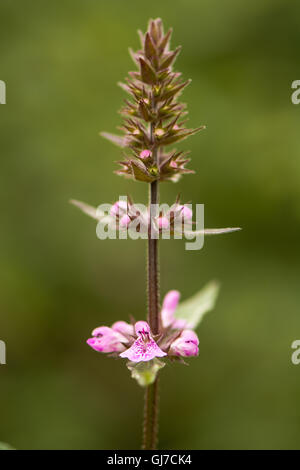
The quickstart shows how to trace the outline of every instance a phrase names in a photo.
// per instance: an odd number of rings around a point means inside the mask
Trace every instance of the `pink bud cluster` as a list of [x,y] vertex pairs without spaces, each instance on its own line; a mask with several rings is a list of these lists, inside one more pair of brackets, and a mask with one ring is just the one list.
[[[175,222],[179,221],[188,223],[192,221],[193,213],[191,209],[186,205],[175,203],[172,207],[169,213],[164,215],[162,214],[157,218],[157,222],[159,230],[167,229]],[[125,200],[119,200],[113,204],[110,211],[110,215],[116,219],[121,227],[124,228],[128,227],[131,221],[136,217],[138,213],[135,214],[134,206],[131,206],[132,211]],[[145,150],[141,152],[141,158],[147,158],[151,156],[150,150]],[[144,222],[149,219],[149,215],[145,217]]]

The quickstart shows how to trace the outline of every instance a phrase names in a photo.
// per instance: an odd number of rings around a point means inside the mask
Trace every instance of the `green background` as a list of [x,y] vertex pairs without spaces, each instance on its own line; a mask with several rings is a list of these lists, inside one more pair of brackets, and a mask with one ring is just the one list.
[[216,309],[204,319],[199,329],[200,357],[190,360],[190,366],[168,365],[161,373],[160,447],[169,449],[300,448],[300,367],[291,363],[291,342],[300,337],[299,242],[300,217],[299,152],[300,106],[291,104],[291,82],[299,78],[300,6],[298,1],[274,0],[163,0],[141,1],[51,0],[0,0],[0,78],[7,84],[7,104],[0,107],[1,170],[0,175],[1,214],[0,337],[7,345],[7,365],[0,366],[0,439],[20,449],[48,449],[140,448],[143,392],[131,378],[124,364],[94,352],[84,342],[94,327],[133,315],[142,320],[145,316],[145,241],[101,241],[96,238],[95,223],[67,203],[73,197],[94,205],[115,200],[128,192],[140,203],[146,200],[147,187],[112,175],[121,152],[97,135],[100,130],[113,131],[122,121],[117,113],[125,94],[116,84],[134,67],[127,52],[128,46],[138,48],[137,28],[145,30],[148,18],[162,16],[166,27],[174,26],[173,44],[184,47],[175,67],[193,81],[182,97],[189,105],[191,127],[206,124],[208,128],[177,147],[192,150],[191,166],[198,172],[176,183],[162,184],[161,199],[171,204],[180,190],[185,201],[205,204],[206,227],[242,226],[243,232],[206,239],[203,251],[185,251],[183,241],[161,242],[161,293],[178,288],[185,299],[213,278],[223,283]]

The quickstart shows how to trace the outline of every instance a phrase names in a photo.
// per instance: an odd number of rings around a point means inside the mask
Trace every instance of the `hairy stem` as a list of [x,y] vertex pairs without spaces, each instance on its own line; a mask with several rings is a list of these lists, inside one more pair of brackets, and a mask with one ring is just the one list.
[[159,378],[157,377],[154,383],[146,388],[145,395],[144,420],[144,425],[143,444],[142,448],[145,450],[152,450],[156,449],[157,444],[158,426],[158,410],[159,388]]
[[[147,268],[148,284],[148,319],[152,333],[156,336],[158,334],[160,329],[159,306],[160,301],[159,276],[158,244],[159,240],[153,237],[153,231],[151,231],[153,215],[155,215],[155,211],[151,209],[150,212],[150,217],[151,223],[149,224]],[[153,181],[150,185],[149,201],[150,205],[157,204],[159,203],[159,192],[158,181]]]
[[[153,335],[159,334],[160,330],[160,298],[159,275],[158,239],[154,238],[152,228],[153,220],[153,216],[157,215],[155,210],[153,210],[153,204],[159,204],[159,181],[154,181],[149,186],[149,196],[150,218],[148,235],[147,260],[147,281],[148,303],[148,321]],[[158,401],[159,397],[158,382],[158,376],[154,383],[148,386],[145,391],[144,408],[143,449],[155,449],[157,444],[158,424]],[[158,150],[154,148],[153,153],[154,162],[157,164]],[[151,139],[153,139],[153,134],[154,126],[152,123],[151,128]]]

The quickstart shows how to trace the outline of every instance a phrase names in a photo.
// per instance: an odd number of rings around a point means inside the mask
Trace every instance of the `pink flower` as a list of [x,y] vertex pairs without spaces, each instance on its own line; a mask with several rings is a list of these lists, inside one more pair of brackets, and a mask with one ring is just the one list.
[[139,158],[146,159],[148,158],[151,157],[152,153],[150,150],[146,149],[142,151],[141,151],[139,156],[141,157]]
[[185,220],[191,220],[193,215],[193,213],[191,209],[187,206],[183,205],[179,205],[178,208],[180,211],[179,216],[181,217]]
[[177,168],[178,166],[176,161],[174,160],[173,159],[170,163],[170,167],[173,168]]
[[175,290],[172,290],[168,292],[164,298],[161,312],[162,324],[164,328],[166,328],[170,326],[174,321],[174,313],[177,307],[179,301],[180,295],[179,291]]
[[123,200],[120,200],[118,201],[112,205],[110,212],[110,215],[114,217],[115,216],[119,216],[124,215],[127,211],[127,202]]
[[124,321],[118,321],[114,323],[111,328],[115,331],[120,333],[124,335],[128,335],[133,336],[134,334],[134,326]]
[[130,217],[126,214],[125,214],[121,217],[120,221],[120,225],[123,227],[128,227],[128,225],[129,225],[131,221]]
[[164,229],[165,229],[169,227],[169,221],[168,217],[164,216],[162,216],[158,218],[158,224],[159,228]]
[[180,294],[178,290],[173,290],[168,292],[164,298],[161,313],[162,324],[164,328],[170,327],[173,329],[183,329],[189,326],[187,321],[184,319],[176,319],[174,315],[180,298]]
[[127,337],[122,334],[114,329],[104,326],[96,328],[92,332],[92,338],[87,339],[87,344],[97,351],[107,353],[124,351],[126,348],[124,344],[128,343]]
[[128,358],[132,362],[150,361],[155,357],[162,357],[168,355],[161,350],[153,339],[151,335],[150,328],[147,322],[143,321],[140,321],[135,324],[135,332],[138,337],[131,347],[120,354],[120,357],[124,358]]
[[199,354],[199,350],[198,346],[199,344],[199,340],[197,334],[192,330],[183,330],[179,338],[178,338],[171,344],[169,352],[170,355],[181,356],[183,357],[196,356]]

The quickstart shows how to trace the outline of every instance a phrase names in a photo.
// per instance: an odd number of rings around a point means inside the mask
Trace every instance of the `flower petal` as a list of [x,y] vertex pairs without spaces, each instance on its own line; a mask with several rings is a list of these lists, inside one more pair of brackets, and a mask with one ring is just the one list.
[[117,321],[112,325],[112,329],[117,332],[125,335],[129,335],[133,336],[134,334],[134,326],[124,321]]
[[161,350],[153,339],[151,337],[146,343],[140,336],[133,344],[130,348],[120,354],[120,357],[124,358],[128,358],[130,361],[134,362],[149,361],[156,357],[162,357],[168,355]]
[[148,323],[144,321],[137,321],[135,325],[135,331],[138,336],[142,335],[143,334],[150,334],[150,327]]
[[199,344],[199,340],[197,334],[192,330],[184,330],[179,338],[178,338],[171,344],[169,352],[170,355],[181,356],[183,357],[196,356],[199,354],[199,350],[198,346]]
[[176,290],[172,290],[168,292],[164,298],[162,308],[161,315],[163,327],[166,328],[171,325],[174,321],[174,313],[177,307],[179,300],[180,296],[180,292]]
[[104,336],[99,338],[95,337],[87,339],[87,344],[95,350],[95,351],[100,352],[107,353],[116,352],[120,352],[125,350],[125,346],[115,338],[110,336]]
[[112,334],[112,329],[106,326],[96,327],[92,332],[92,336],[96,336],[100,335],[102,336],[110,334]]

